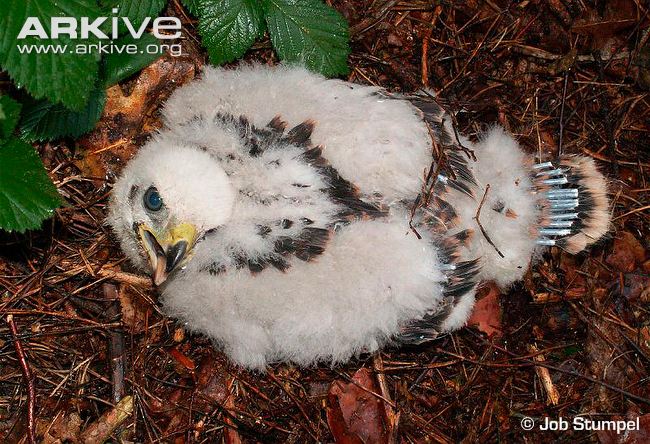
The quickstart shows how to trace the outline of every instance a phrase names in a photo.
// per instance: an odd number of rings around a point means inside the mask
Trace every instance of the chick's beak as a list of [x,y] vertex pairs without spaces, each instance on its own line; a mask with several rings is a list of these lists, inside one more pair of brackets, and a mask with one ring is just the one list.
[[148,256],[152,269],[152,275],[155,285],[160,285],[166,280],[170,272],[189,255],[197,237],[197,231],[194,225],[187,223],[181,223],[157,235],[153,230],[144,224],[140,224],[137,229],[142,245]]

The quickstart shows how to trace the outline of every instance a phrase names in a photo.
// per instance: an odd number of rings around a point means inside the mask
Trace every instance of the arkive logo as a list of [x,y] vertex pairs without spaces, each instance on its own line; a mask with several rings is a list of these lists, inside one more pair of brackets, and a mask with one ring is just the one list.
[[[152,32],[155,37],[161,39],[173,39],[181,37],[181,20],[175,17],[158,17],[153,20],[147,16],[137,28],[128,17],[99,17],[92,20],[87,17],[76,18],[76,17],[57,16],[50,18],[50,35],[38,17],[28,17],[22,27],[17,39],[21,40],[30,37],[37,37],[41,39],[57,39],[62,36],[66,36],[72,39],[88,39],[93,36],[101,40],[115,39],[119,37],[120,20],[134,39],[140,39],[151,22]],[[99,29],[110,19],[110,35]],[[113,8],[112,13],[117,15],[118,9]]]

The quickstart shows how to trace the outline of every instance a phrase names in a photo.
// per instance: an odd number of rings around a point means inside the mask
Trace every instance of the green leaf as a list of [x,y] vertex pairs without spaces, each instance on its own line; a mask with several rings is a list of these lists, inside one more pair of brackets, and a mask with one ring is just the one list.
[[261,36],[264,32],[263,9],[258,0],[197,0],[196,5],[198,9],[199,24],[198,29],[202,37],[203,45],[207,48],[211,62],[216,65],[232,61],[242,56],[250,47],[257,37]]
[[272,42],[280,58],[285,61],[302,63],[310,69],[321,73],[327,76],[333,76],[349,73],[347,58],[350,52],[348,24],[340,13],[319,0],[264,0],[267,25]]
[[[124,48],[128,45],[136,50],[136,54],[118,53],[112,53],[107,55],[103,58],[100,70],[100,77],[105,87],[109,87],[131,76],[161,57],[162,51],[158,39],[150,34],[145,34],[139,39],[134,39],[131,35],[127,35],[115,41],[114,45],[120,48]],[[152,48],[148,45],[154,45],[159,48],[156,54],[152,54],[147,48]]]
[[21,104],[17,102],[8,96],[2,95],[0,98],[0,142],[4,141],[11,136],[17,124],[20,117]]
[[0,228],[9,231],[16,231],[23,232],[28,229],[35,229],[40,227],[42,221],[52,216],[53,210],[61,205],[61,199],[55,187],[49,178],[41,160],[32,146],[16,138],[12,138],[0,147]]
[[188,11],[192,14],[196,16],[198,16],[198,1],[200,0],[181,0],[182,3]]
[[92,130],[102,114],[106,101],[106,91],[102,88],[93,91],[83,110],[79,111],[72,111],[59,104],[54,104],[45,100],[25,104],[20,124],[20,130],[23,138],[30,141],[37,141],[50,140],[68,136],[76,138]]
[[[152,22],[166,5],[167,0],[101,0],[100,3],[105,10],[108,16],[113,17],[128,17],[134,29],[137,31],[144,20],[149,16]],[[128,31],[123,21],[120,18],[119,23],[119,35],[123,34]],[[113,8],[119,9],[116,15],[112,12]]]
[[[7,71],[17,86],[26,88],[29,93],[36,98],[46,97],[53,102],[60,102],[70,108],[78,110],[84,106],[94,86],[98,68],[98,54],[75,54],[74,51],[78,43],[95,43],[96,39],[80,40],[71,40],[66,34],[56,39],[41,39],[35,36],[29,36],[21,40],[17,38],[28,16],[38,18],[49,37],[51,17],[63,16],[76,17],[88,17],[92,21],[101,14],[94,0],[60,0],[56,1],[38,0],[4,0],[3,5],[4,12],[0,16],[0,66]],[[36,54],[36,48],[50,48],[48,53]],[[63,53],[53,53],[51,48],[57,48]],[[26,50],[21,55],[20,48]],[[42,44],[46,46],[29,46]],[[31,48],[32,53],[26,52]]]

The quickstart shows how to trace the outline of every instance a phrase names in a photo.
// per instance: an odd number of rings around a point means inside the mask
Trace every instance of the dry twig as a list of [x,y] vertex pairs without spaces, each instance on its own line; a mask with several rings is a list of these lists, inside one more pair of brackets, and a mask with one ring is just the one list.
[[[109,332],[108,346],[109,354],[108,358],[110,362],[113,390],[112,389],[113,398],[113,402],[118,403],[124,395],[125,391],[125,344],[124,335],[120,329],[112,328]],[[118,288],[113,284],[105,283],[103,287],[104,298],[110,301],[110,305],[106,312],[106,316],[109,321],[119,315],[117,305],[119,302]]]
[[[559,402],[559,394],[556,389],[554,385],[548,369],[544,367],[538,366],[535,370],[542,383],[547,395],[547,402],[551,405],[557,405]],[[544,355],[540,354],[535,356],[533,360],[542,362],[545,361]],[[532,353],[537,353],[539,350],[533,345],[529,345],[529,351]]]
[[474,219],[477,223],[481,232],[487,241],[495,250],[502,258],[505,257],[501,251],[497,247],[491,239],[482,225],[480,221],[480,213],[486,199],[486,197],[490,188],[490,184],[487,184],[485,190],[484,194],[478,207]]
[[36,398],[34,380],[26,355],[19,337],[16,325],[12,314],[6,316],[6,321],[10,329],[14,345],[20,364],[23,377],[27,386],[27,392],[28,396],[27,401],[28,438],[30,444],[36,444],[35,407]]
[[86,428],[82,433],[80,437],[80,442],[87,444],[99,444],[104,443],[117,428],[133,414],[133,396],[126,396],[111,409],[106,412],[95,422]]

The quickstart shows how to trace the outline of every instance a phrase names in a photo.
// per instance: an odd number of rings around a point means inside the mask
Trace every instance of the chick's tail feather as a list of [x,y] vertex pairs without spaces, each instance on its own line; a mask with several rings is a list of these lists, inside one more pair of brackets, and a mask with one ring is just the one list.
[[534,183],[540,199],[541,215],[537,243],[544,246],[558,246],[573,254],[578,253],[599,240],[607,233],[610,223],[610,209],[607,194],[607,183],[604,177],[598,170],[593,159],[583,156],[562,156],[559,161],[541,163],[533,165]]

